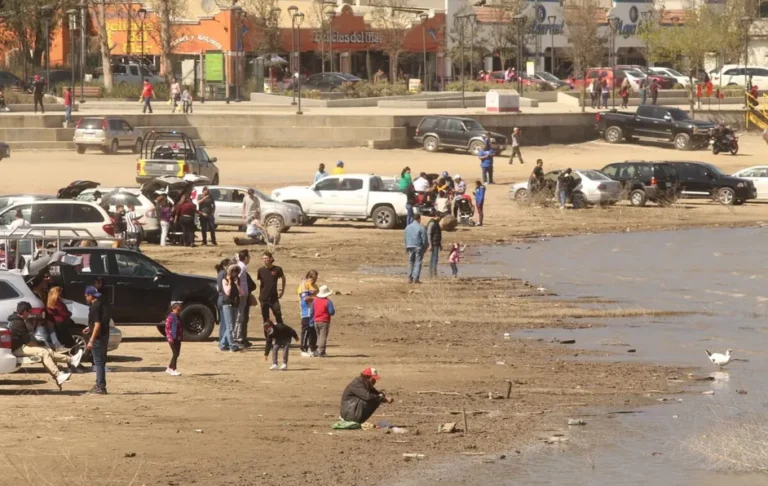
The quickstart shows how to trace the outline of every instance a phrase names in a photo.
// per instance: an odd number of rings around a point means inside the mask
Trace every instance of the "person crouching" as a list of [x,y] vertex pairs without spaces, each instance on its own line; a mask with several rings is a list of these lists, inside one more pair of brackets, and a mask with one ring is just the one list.
[[272,343],[272,363],[270,370],[278,370],[278,354],[281,348],[283,350],[282,357],[282,363],[279,369],[282,371],[286,371],[288,367],[289,348],[292,340],[299,340],[299,337],[295,330],[286,324],[280,323],[275,324],[268,320],[264,324],[264,331],[268,343],[264,346],[268,353],[270,343]]
[[374,368],[366,368],[354,379],[347,386],[344,390],[342,395],[340,411],[340,418],[343,420],[362,424],[368,420],[375,412],[381,403],[392,403],[393,399],[378,391],[374,386],[380,378],[378,371]]

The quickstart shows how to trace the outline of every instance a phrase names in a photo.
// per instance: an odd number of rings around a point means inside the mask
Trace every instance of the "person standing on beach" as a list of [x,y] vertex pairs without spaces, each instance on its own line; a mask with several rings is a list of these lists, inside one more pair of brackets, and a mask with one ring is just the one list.
[[428,240],[428,251],[432,252],[430,253],[429,273],[430,277],[435,278],[438,276],[438,271],[439,253],[442,249],[442,230],[440,226],[440,221],[441,217],[440,213],[435,213],[428,223],[426,229]]
[[171,305],[171,311],[167,317],[165,323],[165,333],[172,352],[172,357],[166,372],[172,376],[181,376],[181,372],[177,371],[177,362],[180,352],[183,335],[182,325],[180,315],[182,305],[181,302],[173,302]]
[[318,272],[314,270],[310,270],[306,275],[304,279],[299,286],[298,291],[300,302],[301,328],[300,348],[302,357],[310,357],[317,350],[317,334],[311,319],[312,309],[312,302],[317,294],[318,288],[316,284],[318,276]]
[[316,183],[324,178],[328,176],[328,174],[325,170],[325,165],[322,163],[320,163],[317,171],[314,177],[313,183]]
[[247,266],[250,262],[250,257],[248,249],[239,251],[237,265],[240,269],[238,281],[239,297],[237,308],[237,317],[234,326],[233,335],[236,342],[239,346],[247,347],[251,347],[252,343],[248,339],[248,325],[250,318],[250,307],[249,302],[251,293],[255,290],[255,285],[247,270]]
[[[274,316],[275,322],[279,324],[283,323],[282,313],[279,301],[284,294],[286,283],[286,278],[281,267],[274,265],[274,258],[271,252],[265,251],[262,258],[264,265],[257,271],[257,279],[260,284],[259,302],[261,307],[263,323],[270,321],[270,309]],[[278,280],[282,283],[279,293],[277,288]]]
[[93,366],[96,372],[96,386],[88,393],[95,394],[107,394],[106,377],[106,366],[107,348],[109,337],[109,323],[111,319],[108,305],[103,302],[101,298],[102,295],[95,286],[90,286],[85,289],[85,300],[89,305],[88,326],[83,332],[84,336],[89,336],[86,348],[92,352]]
[[405,248],[408,255],[408,283],[421,284],[419,279],[425,251],[428,245],[428,238],[427,231],[421,223],[421,215],[416,212],[413,216],[413,220],[406,228],[404,233],[405,243]]
[[479,221],[477,226],[483,226],[483,220],[484,218],[483,213],[483,209],[485,197],[486,188],[481,181],[477,180],[476,183],[476,188],[474,191],[475,203],[477,210]]
[[[494,184],[493,179],[493,168],[495,151],[492,148],[490,142],[490,136],[488,133],[486,140],[486,145],[478,154],[482,175],[482,180],[489,184]],[[519,147],[518,152],[519,154]]]
[[317,294],[312,302],[312,317],[318,337],[317,350],[312,356],[326,358],[327,357],[326,350],[331,320],[335,313],[335,308],[332,301],[328,298],[334,293],[326,285],[322,285],[319,289]]
[[520,137],[521,135],[519,127],[514,127],[513,131],[511,135],[511,140],[512,152],[509,160],[509,164],[512,165],[515,157],[517,156],[519,159],[521,164],[524,164],[520,149],[520,143],[521,145]]

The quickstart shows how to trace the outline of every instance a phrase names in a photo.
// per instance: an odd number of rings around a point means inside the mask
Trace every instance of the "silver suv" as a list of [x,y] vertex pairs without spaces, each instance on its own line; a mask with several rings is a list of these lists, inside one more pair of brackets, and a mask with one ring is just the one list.
[[105,153],[116,153],[121,149],[128,149],[135,153],[140,153],[143,139],[141,130],[133,127],[126,121],[120,118],[112,117],[88,117],[82,119],[77,123],[73,140],[79,154],[84,154],[87,148],[99,148]]

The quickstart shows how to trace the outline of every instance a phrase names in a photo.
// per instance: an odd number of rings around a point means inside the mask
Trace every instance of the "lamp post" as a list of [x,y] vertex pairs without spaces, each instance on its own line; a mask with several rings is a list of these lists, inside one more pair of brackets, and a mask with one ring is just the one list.
[[243,62],[244,58],[244,50],[243,29],[245,18],[247,15],[246,11],[241,7],[237,7],[235,10],[235,16],[236,20],[235,24],[236,32],[236,59],[234,68],[235,82],[235,102],[238,103],[241,101],[241,93],[244,82]]
[[70,87],[74,92],[75,80],[75,68],[76,64],[75,59],[75,53],[73,49],[74,45],[74,32],[77,27],[77,13],[78,13],[76,9],[70,9],[66,11],[68,16],[69,24],[69,57],[71,72],[71,80]]
[[[295,22],[299,8],[292,4],[287,10],[289,13],[291,20],[291,51],[289,59],[289,69],[292,74],[295,73],[294,61],[295,45],[296,38],[295,31],[296,26]],[[296,91],[295,86],[293,90],[293,95],[291,105],[296,105]],[[295,82],[291,84],[295,84]]]
[[426,40],[426,32],[427,28],[426,23],[428,19],[428,14],[424,12],[418,15],[422,25],[423,59],[424,71],[423,75],[424,75],[423,87],[422,91],[426,91],[428,84],[427,63]]
[[49,5],[44,5],[39,9],[43,18],[45,33],[45,61],[46,77],[45,82],[48,88],[49,93],[51,88],[50,81],[50,15],[53,11],[53,7]]
[[[648,28],[653,15],[653,13],[651,10],[647,10],[640,13],[643,20],[643,27],[646,32]],[[650,66],[649,55],[650,46],[647,36],[645,42],[645,51],[646,49],[645,55],[646,67]]]
[[752,22],[752,18],[747,16],[743,16],[740,20],[744,30],[744,38],[745,46],[744,55],[745,79],[745,106],[749,106],[749,101],[746,92],[749,89],[748,84],[748,66],[749,44],[749,31]]
[[550,28],[551,40],[551,48],[550,69],[550,73],[554,75],[555,67],[554,39],[554,30],[555,22],[557,18],[554,14],[547,17]]
[[518,50],[517,63],[518,67],[517,71],[518,83],[518,92],[521,97],[523,93],[522,74],[523,69],[522,60],[524,48],[523,47],[523,31],[527,22],[528,18],[527,16],[522,14],[514,16],[513,21],[517,31],[518,43]]
[[331,10],[326,13],[329,23],[330,34],[329,38],[329,42],[330,64],[331,72],[335,72],[334,65],[333,40],[333,24],[336,14],[335,10]]
[[141,58],[140,65],[143,66],[144,64],[145,51],[144,30],[144,24],[146,17],[147,13],[146,9],[142,7],[138,10],[137,15],[140,21],[141,50]]
[[454,25],[458,27],[460,40],[461,64],[460,72],[461,78],[462,108],[466,108],[465,101],[465,75],[464,77],[465,60],[464,37],[466,24],[470,21],[470,18],[475,14],[461,14],[463,15],[456,14],[454,17]]
[[301,69],[300,46],[300,28],[304,18],[304,13],[298,12],[291,17],[295,20],[295,23],[297,32],[296,41],[296,49],[297,53],[296,62],[296,81],[298,93],[298,105],[296,113],[298,115],[302,115],[301,106]]
[[[85,71],[86,61],[86,44],[85,46],[86,38],[86,26],[87,4],[84,0],[77,4],[80,14],[80,74],[81,88],[80,93],[81,103],[85,103],[84,94]],[[111,66],[103,66],[103,69],[111,69]]]
[[620,21],[619,17],[609,16],[607,20],[612,33],[610,40],[610,46],[611,52],[610,52],[612,76],[611,89],[612,107],[615,111],[615,82],[616,78],[615,74],[616,58],[616,36]]
[[475,30],[474,30],[477,18],[476,14],[472,13],[468,15],[468,20],[470,28],[470,76],[473,80],[474,76],[474,55],[475,51],[474,38]]

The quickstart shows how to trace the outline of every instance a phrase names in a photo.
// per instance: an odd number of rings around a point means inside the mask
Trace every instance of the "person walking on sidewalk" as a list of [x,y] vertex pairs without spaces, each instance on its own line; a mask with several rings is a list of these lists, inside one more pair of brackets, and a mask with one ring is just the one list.
[[193,104],[193,97],[189,89],[189,86],[185,86],[185,88],[181,95],[182,106],[184,114],[193,114],[192,102]]
[[172,78],[172,82],[170,86],[170,94],[172,109],[172,113],[176,113],[177,108],[178,108],[181,101],[181,89],[179,84],[176,78]]
[[441,217],[440,213],[435,213],[428,223],[426,229],[428,240],[428,251],[430,251],[429,276],[435,279],[438,275],[438,271],[439,253],[442,249],[442,230],[440,226],[440,221]]
[[72,120],[71,118],[73,99],[72,87],[67,87],[64,94],[65,117],[65,121],[69,124]]
[[[265,251],[262,258],[264,266],[259,269],[257,273],[257,279],[260,284],[259,302],[261,306],[262,318],[264,322],[270,321],[270,309],[272,312],[276,323],[282,324],[283,320],[279,300],[283,297],[286,284],[286,278],[281,267],[274,265],[274,259],[271,252]],[[277,287],[278,280],[282,281],[279,293]]]
[[151,105],[151,101],[155,96],[154,89],[152,85],[147,78],[146,80],[145,78],[142,90],[143,109],[142,113],[147,113],[148,110],[151,115],[153,112]]
[[335,314],[335,308],[332,301],[328,298],[334,293],[325,285],[320,287],[318,292],[312,303],[312,315],[311,319],[314,323],[318,338],[317,350],[312,356],[319,357],[327,357],[326,350],[328,340],[329,330],[332,318]]
[[509,160],[509,164],[512,165],[515,157],[517,156],[519,159],[521,164],[524,164],[520,149],[520,145],[521,143],[520,138],[521,136],[519,127],[515,127],[511,135],[511,139],[512,153]]
[[44,108],[43,101],[45,85],[45,81],[38,75],[34,75],[33,88],[34,112],[37,113],[37,107],[39,103],[42,114],[45,114],[45,110]]
[[483,218],[484,220],[483,210],[484,202],[485,198],[486,188],[481,181],[477,180],[476,183],[476,188],[474,191],[475,203],[477,210],[479,222],[478,221],[478,226],[483,226]]
[[317,336],[314,324],[311,320],[312,306],[312,302],[318,291],[317,283],[318,273],[314,270],[310,270],[298,288],[298,292],[300,301],[301,331],[300,348],[302,357],[309,357],[317,350]]
[[413,220],[406,228],[404,233],[405,243],[405,248],[408,255],[408,283],[421,284],[419,279],[425,251],[428,245],[428,238],[427,231],[421,223],[421,215],[416,212],[413,216]]
[[181,372],[177,371],[177,361],[180,354],[180,350],[183,337],[182,322],[181,324],[180,314],[182,306],[181,302],[173,302],[171,305],[171,311],[167,317],[165,323],[165,333],[172,352],[172,358],[165,372],[172,376],[181,376]]
[[95,286],[90,286],[85,289],[85,300],[90,306],[88,318],[88,326],[82,333],[90,338],[85,348],[92,351],[93,365],[96,371],[96,386],[88,393],[97,394],[107,394],[106,373],[106,366],[107,348],[109,337],[109,325],[111,314],[107,304],[100,299],[102,295]]

